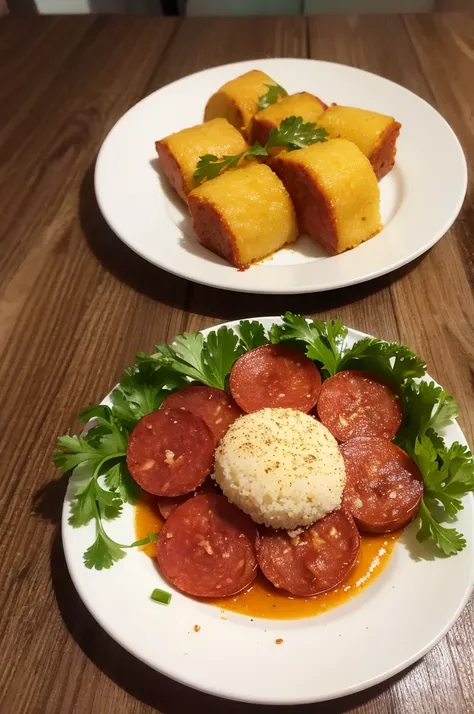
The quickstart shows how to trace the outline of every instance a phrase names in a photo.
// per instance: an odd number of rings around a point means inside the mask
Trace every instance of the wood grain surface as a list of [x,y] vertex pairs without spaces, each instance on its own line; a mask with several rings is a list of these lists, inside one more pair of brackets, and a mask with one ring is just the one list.
[[[102,397],[137,353],[178,334],[241,316],[274,315],[288,309],[322,317],[339,317],[348,325],[382,337],[406,342],[426,358],[430,373],[456,397],[462,408],[461,424],[472,445],[474,441],[473,353],[474,107],[474,14],[443,15],[237,19],[173,19],[129,17],[7,17],[0,21],[0,396],[1,410],[0,451],[2,482],[0,501],[0,711],[18,714],[113,714],[254,713],[270,709],[225,702],[187,689],[155,673],[122,650],[92,619],[76,594],[65,565],[58,525],[66,483],[50,464],[55,435],[77,428],[76,413],[86,404]],[[106,134],[121,114],[144,95],[186,74],[217,64],[267,56],[309,57],[346,63],[378,73],[410,88],[440,110],[462,141],[469,165],[470,185],[465,205],[454,227],[428,254],[396,273],[350,289],[304,296],[272,297],[222,292],[191,284],[158,270],[129,251],[106,227],[94,199],[92,176],[96,153]],[[281,714],[466,714],[474,712],[474,609],[471,602],[453,629],[422,661],[386,683],[350,698],[314,706],[278,709]]]

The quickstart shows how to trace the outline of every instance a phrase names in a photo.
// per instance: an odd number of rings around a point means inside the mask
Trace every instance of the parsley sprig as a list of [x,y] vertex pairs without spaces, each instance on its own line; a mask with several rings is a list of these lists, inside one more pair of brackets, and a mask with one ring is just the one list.
[[264,83],[268,90],[265,94],[259,97],[258,102],[258,109],[261,110],[279,101],[279,99],[288,96],[287,91],[281,86],[277,84],[268,84]]
[[339,320],[330,321],[308,320],[304,317],[287,312],[282,317],[282,324],[273,324],[270,334],[272,343],[288,342],[303,351],[309,359],[317,362],[321,370],[323,377],[333,376],[339,369],[342,358],[344,344],[348,331]]
[[265,148],[261,146],[259,142],[255,142],[250,148],[236,155],[224,156],[220,159],[215,155],[207,154],[200,157],[195,171],[193,175],[196,184],[200,183],[205,179],[209,179],[216,178],[222,172],[231,168],[236,168],[241,160],[249,157],[258,156],[268,156],[267,152]]
[[302,117],[291,116],[283,120],[278,128],[275,127],[271,129],[268,140],[265,146],[266,151],[275,147],[284,147],[291,151],[303,148],[319,142],[325,142],[328,133],[324,128],[315,126],[316,124],[309,122],[304,122]]
[[283,120],[278,128],[273,127],[264,148],[257,141],[250,148],[239,154],[220,158],[214,155],[208,154],[200,157],[195,171],[193,175],[196,185],[200,184],[203,180],[215,178],[228,168],[236,168],[241,160],[246,157],[257,156],[268,156],[271,148],[282,147],[290,151],[306,147],[314,143],[326,141],[328,133],[325,129],[319,128],[313,123],[303,121],[302,117],[292,116]]
[[226,389],[226,380],[235,361],[246,349],[239,337],[233,330],[227,327],[221,327],[216,331],[209,334],[206,338],[200,333],[186,333],[177,337],[174,343],[170,345],[156,345],[156,353],[150,355],[138,354],[139,361],[152,361],[196,382],[220,389]]
[[130,431],[139,419],[158,408],[166,395],[184,383],[181,376],[170,373],[159,365],[146,363],[135,365],[125,371],[119,386],[111,393],[112,406],[102,405],[91,405],[82,411],[78,418],[84,424],[93,423],[86,433],[80,436],[64,435],[57,439],[57,449],[53,455],[54,463],[65,472],[71,471],[71,482],[75,487],[70,513],[69,522],[73,527],[81,527],[95,520],[96,540],[84,553],[84,565],[99,570],[110,567],[125,556],[125,550],[156,540],[156,534],[151,533],[145,540],[126,545],[115,542],[105,531],[104,522],[121,516],[124,503],[134,503],[139,495],[139,488],[129,473],[126,462],[126,450]]
[[422,474],[424,483],[424,492],[419,514],[420,528],[417,535],[418,540],[423,541],[430,538],[445,555],[451,555],[463,549],[467,543],[464,538],[455,528],[443,526],[443,522],[451,522],[463,507],[461,497],[474,490],[474,460],[468,448],[456,441],[448,448],[438,431],[452,419],[458,415],[458,407],[454,399],[442,388],[431,382],[417,382],[409,380],[403,390],[404,420],[395,440],[416,462]]

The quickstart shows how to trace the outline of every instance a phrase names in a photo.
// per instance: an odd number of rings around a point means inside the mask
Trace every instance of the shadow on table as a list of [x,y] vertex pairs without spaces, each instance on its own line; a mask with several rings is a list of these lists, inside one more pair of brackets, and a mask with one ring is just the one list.
[[79,217],[82,230],[89,247],[96,257],[106,270],[119,280],[138,292],[170,306],[185,310],[188,285],[186,281],[158,268],[142,258],[125,245],[115,234],[106,222],[101,213],[96,199],[94,187],[95,162],[89,168],[84,176],[81,186],[79,201]]
[[[280,714],[340,714],[349,712],[379,696],[401,678],[402,674],[364,692],[330,702],[314,705],[278,707],[250,705],[224,700],[202,693],[179,684],[158,673],[135,658],[113,640],[96,622],[83,604],[74,588],[65,563],[60,527],[58,523],[51,554],[51,571],[54,590],[62,618],[71,635],[84,653],[104,674],[132,696],[163,714],[180,714],[184,711],[204,711],[208,714],[221,714],[224,708],[227,714],[261,714],[272,712]],[[42,492],[35,509],[38,514],[46,507],[45,518],[59,519],[66,483],[59,481],[55,491]]]
[[299,295],[279,295],[240,293],[208,287],[190,282],[166,272],[151,264],[127,247],[114,233],[103,218],[97,203],[94,188],[94,163],[86,172],[81,186],[79,210],[81,226],[90,249],[106,270],[138,292],[173,307],[222,320],[281,314],[288,310],[296,313],[311,314],[326,311],[359,301],[389,286],[417,267],[424,256],[393,272],[370,281],[337,290]]

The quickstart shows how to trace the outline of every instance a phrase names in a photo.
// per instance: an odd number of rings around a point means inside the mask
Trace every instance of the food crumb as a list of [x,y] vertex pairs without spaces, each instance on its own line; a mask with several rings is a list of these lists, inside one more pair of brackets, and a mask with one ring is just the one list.
[[201,628],[198,624],[194,625],[194,632],[196,632],[196,633],[200,631],[201,629]]
[[283,643],[283,639],[282,638],[278,638],[275,640],[275,644],[280,645]]
[[223,616],[222,615],[220,619],[226,621],[227,621],[228,618]]

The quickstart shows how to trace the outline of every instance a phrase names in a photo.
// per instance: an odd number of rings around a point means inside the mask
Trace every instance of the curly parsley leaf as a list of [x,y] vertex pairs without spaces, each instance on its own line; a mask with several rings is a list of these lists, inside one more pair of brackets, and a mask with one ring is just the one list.
[[239,339],[236,333],[230,328],[224,326],[209,334],[206,339],[201,333],[185,333],[177,338],[172,345],[156,345],[156,353],[150,357],[179,374],[183,375],[208,386],[225,389],[227,377],[236,359],[243,353],[244,349],[239,343]]
[[328,132],[323,128],[319,128],[313,123],[309,122],[305,123],[302,117],[292,116],[283,120],[280,124],[278,128],[275,127],[271,129],[268,140],[265,146],[266,150],[276,147],[284,147],[289,151],[304,148],[315,143],[327,141]]
[[277,84],[266,84],[265,82],[265,86],[269,89],[266,93],[258,98],[258,109],[261,110],[277,102],[282,98],[288,96],[287,91],[281,86]]
[[270,341],[268,337],[265,329],[262,323],[255,321],[242,320],[235,329],[240,339],[240,342],[244,349],[244,351],[249,351],[257,347],[269,344]]
[[343,326],[340,320],[329,321],[325,322],[317,320],[308,320],[304,317],[287,312],[282,317],[282,324],[274,324],[270,331],[270,337],[273,344],[290,341],[292,345],[304,351],[307,356],[318,363],[324,376],[332,376],[338,371],[342,356],[342,352],[347,332],[347,328]]
[[261,146],[259,142],[256,142],[246,150],[236,155],[224,156],[220,158],[215,155],[207,154],[200,157],[193,175],[194,180],[197,186],[205,179],[212,179],[217,177],[222,172],[228,169],[237,167],[240,161],[246,158],[257,156],[267,156],[268,154],[265,148]]

